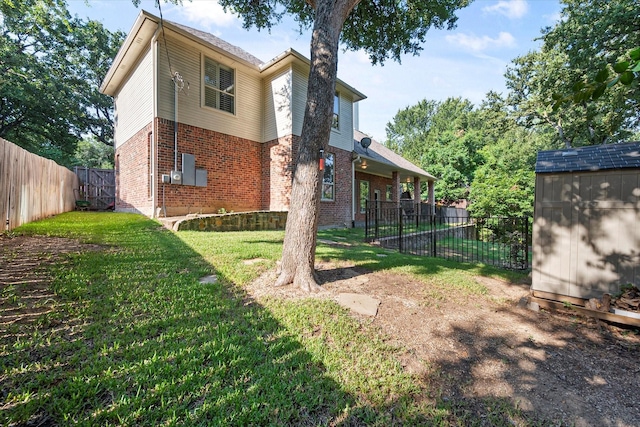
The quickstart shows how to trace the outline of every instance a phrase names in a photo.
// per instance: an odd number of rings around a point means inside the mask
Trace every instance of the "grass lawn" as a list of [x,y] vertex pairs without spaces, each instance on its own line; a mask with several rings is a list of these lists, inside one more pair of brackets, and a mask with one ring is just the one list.
[[[48,269],[52,280],[52,296],[46,303],[50,309],[32,322],[4,322],[0,338],[0,425],[209,425],[468,425],[476,422],[451,402],[429,401],[422,397],[428,390],[403,370],[396,357],[399,350],[388,345],[374,332],[332,301],[314,299],[287,301],[272,298],[259,305],[247,298],[242,286],[276,264],[281,252],[283,232],[169,232],[145,217],[131,214],[83,212],[71,212],[20,227],[14,233],[72,238],[101,247],[69,254]],[[399,254],[363,243],[363,230],[346,229],[319,232],[319,239],[347,242],[351,245],[318,245],[317,258],[327,260],[347,260],[371,270],[389,270],[409,274],[449,291],[473,295],[487,292],[472,277],[479,274],[520,277],[513,273],[481,266]],[[19,309],[22,303],[17,288],[29,285],[17,283],[2,289],[2,312]],[[217,283],[200,284],[200,277],[216,274]]]

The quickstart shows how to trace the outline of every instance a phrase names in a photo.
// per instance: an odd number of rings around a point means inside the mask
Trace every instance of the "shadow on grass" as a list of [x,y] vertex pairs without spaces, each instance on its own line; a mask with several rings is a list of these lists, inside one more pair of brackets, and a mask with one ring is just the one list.
[[[2,394],[0,424],[33,425],[283,425],[509,425],[537,425],[522,415],[513,400],[492,392],[469,397],[465,383],[453,382],[446,396],[429,397],[428,385],[443,378],[424,378],[425,383],[401,394],[388,392],[384,403],[368,402],[368,395],[377,387],[385,393],[385,372],[381,372],[361,389],[343,382],[340,371],[352,370],[358,356],[366,364],[370,354],[356,354],[352,365],[334,365],[322,352],[336,335],[328,333],[313,352],[306,349],[310,341],[279,320],[272,311],[250,300],[245,293],[174,234],[159,228],[156,223],[140,217],[116,214],[95,217],[76,213],[24,229],[34,234],[47,233],[86,239],[106,245],[105,250],[84,252],[64,259],[64,264],[52,265],[60,326],[23,329],[3,338],[0,358]],[[378,248],[355,244],[351,247],[321,245],[321,256],[357,259],[357,265],[375,271],[398,266],[400,260],[420,274],[433,274],[461,268],[478,274],[501,275],[498,269],[389,253]],[[438,363],[440,372],[460,371],[463,377],[473,378],[476,363],[509,348],[501,339],[476,328],[460,328],[445,332],[465,346],[468,356]],[[310,334],[321,334],[337,322],[333,311],[315,311],[313,322],[300,312]],[[511,379],[530,387],[545,387],[513,358]],[[217,274],[217,283],[201,284],[198,279],[209,274]],[[543,361],[534,361],[533,372],[543,370]],[[333,348],[349,348],[351,342],[337,342]],[[532,350],[533,342],[524,341],[521,350]],[[357,329],[350,336],[356,339]]]
[[[87,215],[71,213],[24,228],[24,233],[68,236],[105,245],[104,250],[65,255],[62,263],[48,264],[61,327],[37,327],[26,325],[3,337],[0,364],[2,368],[1,425],[65,425],[78,423],[88,425],[371,425],[386,419],[384,409],[365,404],[330,377],[323,363],[304,349],[298,338],[279,323],[265,308],[250,301],[242,291],[217,272],[174,234],[160,229],[155,222],[134,216],[113,214]],[[202,284],[198,279],[213,272],[218,274],[216,283]]]
[[[474,310],[479,316],[475,319],[464,319],[464,315],[457,316],[456,309],[464,310],[464,306],[450,308],[451,312],[431,308],[427,310],[400,308],[387,311],[401,317],[406,312],[406,319],[396,324],[389,317],[380,321],[382,325],[393,324],[387,330],[393,337],[407,346],[406,358],[418,364],[427,361],[429,369],[409,365],[419,372],[427,395],[434,399],[435,407],[444,410],[456,425],[635,425],[638,413],[633,407],[633,399],[625,390],[635,388],[638,381],[637,374],[629,378],[628,372],[635,372],[637,344],[617,338],[598,322],[596,330],[590,330],[585,319],[562,318],[551,320],[542,313],[535,313],[516,306],[516,302],[494,304],[478,297],[473,297],[479,306],[489,303],[486,311],[500,313],[500,317],[482,318],[482,310]],[[461,295],[454,288],[466,281],[476,284],[473,275],[500,277],[513,286],[522,287],[525,274],[487,266],[398,254],[392,251],[359,243],[354,240],[348,249],[339,244],[324,244],[318,250],[319,257],[327,259],[354,260],[358,268],[348,270],[361,274],[371,271],[389,270],[417,274],[427,283],[433,278],[437,284],[443,284],[455,295]],[[437,354],[424,355],[430,336],[447,343]],[[442,316],[442,321],[425,328],[420,318]],[[420,306],[420,289],[412,289],[411,299]],[[393,299],[383,299],[381,309],[393,305]],[[541,336],[546,342],[538,342]]]

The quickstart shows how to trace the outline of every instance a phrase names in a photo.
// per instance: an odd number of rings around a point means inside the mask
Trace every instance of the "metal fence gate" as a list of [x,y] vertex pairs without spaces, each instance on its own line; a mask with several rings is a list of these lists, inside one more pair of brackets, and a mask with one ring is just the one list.
[[514,270],[525,270],[531,267],[531,243],[532,217],[494,217],[482,218],[470,217],[467,211],[463,209],[456,210],[436,208],[424,203],[417,204],[401,202],[400,207],[393,203],[367,202],[365,225],[365,241],[396,250],[402,253],[443,258],[463,262],[476,262]]

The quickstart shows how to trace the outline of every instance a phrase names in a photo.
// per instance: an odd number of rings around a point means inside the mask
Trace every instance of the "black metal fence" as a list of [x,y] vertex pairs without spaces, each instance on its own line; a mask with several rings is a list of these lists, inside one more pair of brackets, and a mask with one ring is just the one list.
[[443,258],[463,262],[477,262],[509,269],[525,270],[531,267],[531,243],[532,217],[500,217],[478,218],[470,217],[466,210],[449,208],[445,209],[422,203],[416,204],[411,201],[401,201],[400,206],[389,202],[368,202],[366,207],[365,234],[366,241],[405,253]]

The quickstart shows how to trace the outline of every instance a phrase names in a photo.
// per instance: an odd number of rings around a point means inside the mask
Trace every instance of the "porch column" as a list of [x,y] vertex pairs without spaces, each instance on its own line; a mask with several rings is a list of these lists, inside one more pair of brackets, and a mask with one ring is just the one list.
[[397,208],[398,207],[400,206],[399,188],[400,190],[400,177],[398,172],[394,171],[393,173],[392,171],[392,201],[395,202]]
[[430,204],[431,208],[431,214],[435,216],[435,198],[434,185],[435,181],[428,181],[428,203]]

